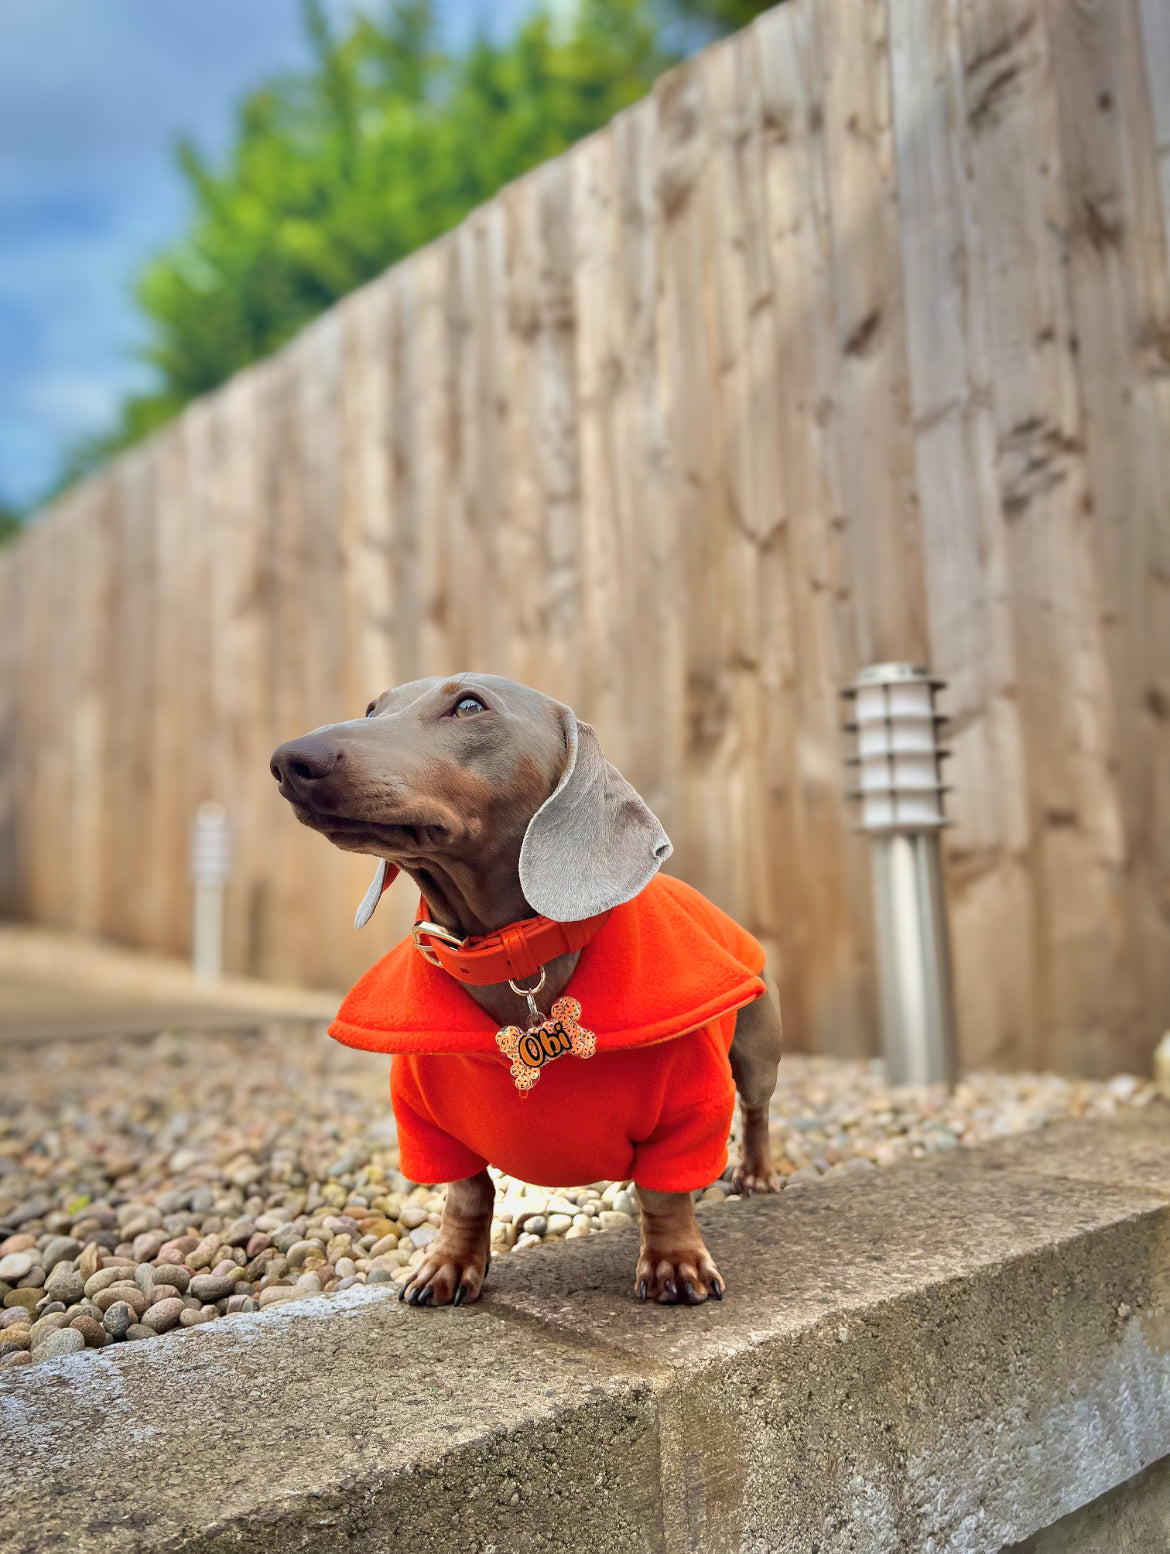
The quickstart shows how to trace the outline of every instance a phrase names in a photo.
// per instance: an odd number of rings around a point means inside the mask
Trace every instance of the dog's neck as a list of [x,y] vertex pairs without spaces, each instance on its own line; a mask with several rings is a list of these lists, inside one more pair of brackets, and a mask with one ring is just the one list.
[[[411,859],[399,865],[412,878],[425,899],[433,921],[463,937],[478,937],[535,915],[521,888],[518,868],[519,844],[514,849],[478,859],[474,867],[462,860],[445,858]],[[529,1022],[526,1001],[504,983],[487,986],[458,986],[502,1025],[517,1024],[525,1028]],[[545,1014],[569,983],[581,952],[575,951],[547,962],[545,984],[536,1000]]]
[[519,877],[517,848],[514,856],[478,859],[473,866],[460,859],[436,858],[409,861],[400,866],[414,880],[427,904],[432,920],[464,938],[482,936],[535,914],[524,896]]

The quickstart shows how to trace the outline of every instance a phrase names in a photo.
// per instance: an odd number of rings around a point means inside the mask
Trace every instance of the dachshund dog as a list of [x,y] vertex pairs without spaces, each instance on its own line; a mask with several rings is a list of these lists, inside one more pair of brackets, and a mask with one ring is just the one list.
[[530,687],[490,674],[414,680],[380,695],[362,718],[324,727],[277,748],[270,769],[299,820],[342,848],[378,858],[377,874],[357,917],[361,927],[396,872],[409,874],[422,895],[421,919],[409,937],[355,986],[330,1032],[344,1042],[395,1054],[390,1081],[405,1175],[449,1183],[441,1228],[402,1292],[411,1305],[440,1305],[477,1299],[488,1267],[494,1191],[487,1163],[541,1184],[632,1178],[642,1213],[634,1293],[643,1300],[690,1305],[723,1296],[724,1283],[699,1234],[691,1193],[721,1173],[736,1091],[742,1108],[742,1154],[734,1173],[735,1190],[749,1195],[777,1190],[766,1123],[782,1045],[779,1010],[756,941],[688,886],[657,873],[672,848],[659,822],[629,783],[605,760],[594,732],[566,707]]

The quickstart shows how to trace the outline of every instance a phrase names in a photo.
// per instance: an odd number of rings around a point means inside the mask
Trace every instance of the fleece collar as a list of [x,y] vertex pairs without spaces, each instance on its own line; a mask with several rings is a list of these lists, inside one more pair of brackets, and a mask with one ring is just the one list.
[[[753,938],[699,894],[678,880],[658,875],[634,899],[618,907],[583,951],[566,993],[581,1004],[581,1022],[596,1034],[598,1052],[642,1046],[673,1038],[756,1000],[763,992],[763,950]],[[347,1046],[390,1053],[497,1053],[497,1024],[447,973],[427,963],[407,937],[364,975],[347,995],[329,1033]]]

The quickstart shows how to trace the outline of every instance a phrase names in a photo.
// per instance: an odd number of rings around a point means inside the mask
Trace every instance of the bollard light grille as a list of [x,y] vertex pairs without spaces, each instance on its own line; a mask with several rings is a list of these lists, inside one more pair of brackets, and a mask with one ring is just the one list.
[[946,790],[940,779],[940,761],[948,752],[938,745],[938,727],[943,720],[935,712],[934,696],[944,683],[931,678],[926,669],[904,664],[879,664],[865,669],[843,695],[854,702],[854,720],[845,726],[857,736],[856,754],[849,761],[858,771],[858,786],[851,796],[861,801],[861,829],[873,832],[916,832],[936,829],[946,824],[941,797]]
[[192,881],[197,887],[221,887],[226,884],[230,870],[230,834],[226,810],[219,802],[209,801],[200,805],[192,823],[190,835],[189,867]]
[[945,824],[939,766],[947,752],[939,747],[935,694],[942,684],[921,667],[885,662],[865,669],[843,695],[854,702],[855,718],[846,727],[857,734],[856,754],[849,759],[860,777],[853,797],[861,802],[861,828],[869,837],[883,1043],[890,1079],[897,1084],[952,1083],[956,1073],[955,1037],[945,893],[940,861],[939,832]]
[[224,893],[230,871],[231,856],[230,833],[226,810],[219,802],[209,801],[200,805],[192,822],[190,836],[189,868],[194,889],[192,925],[192,955],[194,975],[198,983],[217,984],[222,977],[224,956]]

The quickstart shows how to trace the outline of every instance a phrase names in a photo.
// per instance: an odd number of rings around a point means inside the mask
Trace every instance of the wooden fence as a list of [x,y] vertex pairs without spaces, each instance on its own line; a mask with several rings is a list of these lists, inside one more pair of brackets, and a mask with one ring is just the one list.
[[284,738],[361,710],[387,684],[474,667],[536,683],[596,722],[610,756],[644,792],[675,840],[674,868],[736,914],[771,947],[794,1047],[868,1053],[876,1045],[866,845],[850,832],[837,692],[864,662],[920,659],[950,682],[952,815],[946,850],[964,1062],[1141,1070],[1170,1013],[1170,17],[1164,0],[794,0],[663,80],[652,98],[502,194],[446,238],[397,267],[68,497],[0,557],[0,901],[6,911],[180,952],[188,945],[187,830],[200,800],[225,802],[238,840],[228,919],[233,970],[341,986],[402,931],[410,890],[362,936],[350,926],[369,868],[297,827],[268,776],[268,753]]

